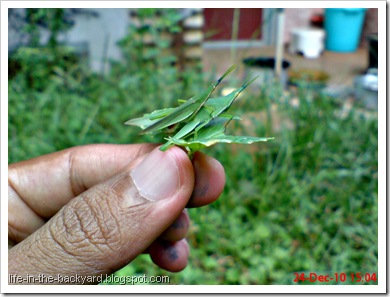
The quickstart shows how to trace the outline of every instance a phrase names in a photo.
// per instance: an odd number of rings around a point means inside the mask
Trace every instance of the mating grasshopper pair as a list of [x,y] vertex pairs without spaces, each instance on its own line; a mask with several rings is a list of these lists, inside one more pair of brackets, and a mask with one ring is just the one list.
[[180,101],[182,104],[177,107],[158,110],[139,118],[129,120],[124,124],[137,126],[143,129],[139,134],[158,133],[164,133],[173,135],[166,138],[167,142],[159,148],[162,152],[174,145],[185,147],[190,158],[199,150],[217,143],[237,143],[248,144],[261,141],[266,141],[273,138],[266,138],[225,135],[226,125],[232,120],[241,119],[238,117],[225,113],[230,107],[234,101],[238,96],[249,84],[253,82],[256,78],[244,83],[241,87],[235,90],[226,96],[211,98],[210,97],[216,88],[227,75],[234,70],[235,66],[232,66],[215,82],[201,93],[185,101]]

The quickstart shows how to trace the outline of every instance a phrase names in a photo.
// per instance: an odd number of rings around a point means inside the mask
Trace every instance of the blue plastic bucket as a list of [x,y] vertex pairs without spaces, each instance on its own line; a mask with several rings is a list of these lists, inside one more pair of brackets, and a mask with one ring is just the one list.
[[330,51],[343,52],[354,52],[358,47],[362,30],[366,9],[367,8],[327,8],[325,11],[325,18],[324,22],[326,34],[325,43],[325,48]]

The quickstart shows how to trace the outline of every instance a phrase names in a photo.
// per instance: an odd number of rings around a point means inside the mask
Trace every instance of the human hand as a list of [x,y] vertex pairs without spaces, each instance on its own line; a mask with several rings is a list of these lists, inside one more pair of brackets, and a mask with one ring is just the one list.
[[47,275],[72,275],[95,276],[109,274],[128,264],[141,253],[149,253],[154,263],[169,271],[179,271],[186,268],[189,248],[185,238],[189,225],[189,218],[185,207],[199,207],[215,201],[223,190],[225,179],[223,167],[218,161],[201,153],[196,153],[191,163],[185,152],[177,147],[173,147],[166,152],[159,151],[156,145],[149,144],[129,145],[111,145],[99,144],[72,148],[18,163],[9,166],[9,273],[22,276],[42,274]]

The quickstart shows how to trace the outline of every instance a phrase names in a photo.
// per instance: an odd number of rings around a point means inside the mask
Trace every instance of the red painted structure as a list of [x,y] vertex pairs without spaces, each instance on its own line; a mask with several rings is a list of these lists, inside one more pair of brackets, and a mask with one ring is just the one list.
[[[205,8],[204,13],[205,23],[204,30],[206,41],[229,41],[232,37],[234,8]],[[261,40],[261,28],[263,13],[262,8],[240,8],[240,13],[238,33],[238,40]]]

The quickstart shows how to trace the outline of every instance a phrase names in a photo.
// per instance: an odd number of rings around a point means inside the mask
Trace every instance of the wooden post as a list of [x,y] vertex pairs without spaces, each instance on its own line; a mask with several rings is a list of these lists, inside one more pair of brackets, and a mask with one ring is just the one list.
[[277,19],[277,24],[278,22],[277,28],[277,32],[276,51],[275,72],[276,77],[281,78],[282,68],[283,52],[284,22],[285,15],[284,14],[284,9],[282,8],[278,8],[277,11],[278,14]]

